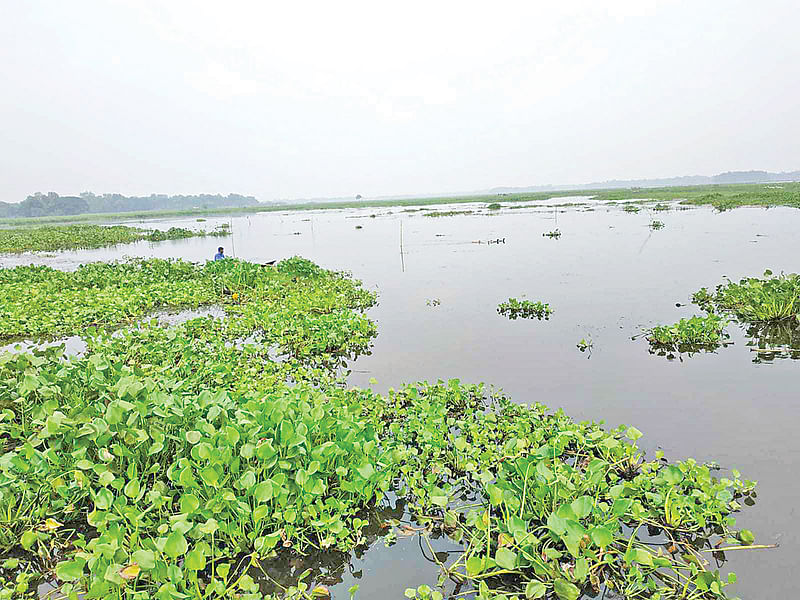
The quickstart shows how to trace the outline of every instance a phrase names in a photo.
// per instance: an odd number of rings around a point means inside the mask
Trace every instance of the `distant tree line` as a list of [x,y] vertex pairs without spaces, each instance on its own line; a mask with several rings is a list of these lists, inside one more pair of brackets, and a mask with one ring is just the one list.
[[148,196],[124,196],[120,194],[110,194],[96,195],[87,191],[77,196],[62,196],[51,192],[46,194],[40,193],[33,194],[20,203],[0,202],[0,217],[24,217],[65,216],[92,213],[109,213],[166,210],[212,209],[251,206],[259,204],[255,197],[236,194],[220,195],[201,194],[197,195],[174,195],[152,194]]

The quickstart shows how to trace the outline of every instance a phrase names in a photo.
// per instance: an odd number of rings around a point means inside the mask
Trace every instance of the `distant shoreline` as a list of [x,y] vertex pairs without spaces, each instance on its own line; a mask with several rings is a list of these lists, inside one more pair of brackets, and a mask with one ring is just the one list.
[[673,201],[678,200],[687,205],[710,205],[722,211],[743,206],[758,206],[763,207],[784,206],[800,208],[800,182],[771,182],[755,184],[717,184],[693,186],[600,189],[592,190],[584,189],[562,190],[543,192],[526,192],[424,197],[419,198],[290,203],[284,204],[261,204],[254,206],[205,209],[159,210],[110,213],[92,213],[63,216],[25,217],[8,217],[0,219],[0,226],[18,226],[57,223],[150,220],[173,217],[231,216],[257,213],[358,208],[413,207],[470,203],[496,203],[539,202],[561,197],[590,196],[600,200],[622,202]]

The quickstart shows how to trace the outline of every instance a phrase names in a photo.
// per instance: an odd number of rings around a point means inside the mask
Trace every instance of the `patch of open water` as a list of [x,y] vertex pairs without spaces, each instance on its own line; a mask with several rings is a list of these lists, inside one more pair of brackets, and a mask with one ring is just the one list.
[[[753,351],[751,344],[763,334],[730,325],[732,346],[672,361],[649,353],[647,343],[639,335],[644,327],[672,322],[699,312],[688,300],[696,289],[770,270],[800,271],[800,210],[745,208],[719,214],[710,209],[656,211],[646,205],[636,214],[625,213],[619,206],[595,205],[593,210],[545,207],[433,218],[398,208],[309,211],[208,218],[205,227],[231,222],[233,238],[195,238],[153,244],[145,242],[114,248],[60,253],[52,257],[17,256],[1,259],[5,266],[38,262],[69,269],[83,262],[135,256],[179,257],[193,261],[210,259],[220,244],[228,254],[260,262],[302,255],[327,268],[350,271],[379,294],[379,305],[370,311],[380,330],[372,353],[354,362],[350,382],[365,387],[373,376],[380,391],[410,381],[456,377],[469,382],[482,381],[500,387],[517,402],[539,402],[564,410],[576,419],[604,420],[610,426],[633,424],[646,434],[638,443],[648,450],[662,448],[670,459],[693,457],[702,462],[715,461],[759,482],[757,504],[741,512],[738,525],[755,531],[758,543],[780,543],[779,549],[728,553],[728,567],[740,575],[734,591],[744,599],[780,600],[794,596],[793,569],[800,559],[800,521],[796,517],[800,481],[794,474],[800,462],[800,364],[793,349],[796,332],[777,334],[785,350],[773,354]],[[331,587],[334,598],[347,598],[350,585],[360,584],[359,598],[402,597],[404,588],[435,583],[437,571],[409,538],[388,550],[379,542],[352,564],[354,571]],[[548,302],[555,311],[548,321],[507,320],[496,313],[497,304],[512,297]],[[578,351],[576,344],[584,338],[593,342],[591,353]],[[648,226],[652,219],[663,221],[665,228],[654,232]],[[563,236],[553,240],[542,235],[558,227]],[[186,226],[191,219],[163,222],[164,226]],[[502,237],[506,243],[486,244]]]

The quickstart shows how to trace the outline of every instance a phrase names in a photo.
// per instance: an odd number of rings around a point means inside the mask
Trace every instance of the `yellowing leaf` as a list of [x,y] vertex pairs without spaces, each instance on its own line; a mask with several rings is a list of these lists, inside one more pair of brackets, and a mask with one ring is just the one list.
[[40,526],[40,530],[44,531],[51,532],[59,528],[62,524],[52,518],[48,518],[45,523]]
[[138,564],[133,563],[127,566],[121,570],[119,574],[123,579],[127,580],[131,580],[137,577],[141,570]]

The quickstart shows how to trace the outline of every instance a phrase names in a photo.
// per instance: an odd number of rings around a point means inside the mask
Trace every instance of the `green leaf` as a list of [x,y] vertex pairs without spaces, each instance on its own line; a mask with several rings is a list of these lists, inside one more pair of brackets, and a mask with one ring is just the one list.
[[165,553],[172,558],[176,558],[185,554],[188,549],[188,545],[186,539],[183,534],[178,531],[174,531],[167,537],[164,549]]
[[201,440],[202,434],[198,431],[193,430],[186,432],[186,440],[191,444],[195,444]]
[[517,553],[505,547],[502,547],[497,549],[495,556],[495,560],[500,567],[509,570],[515,570],[517,559]]
[[593,505],[593,498],[584,495],[573,501],[570,506],[578,519],[581,519],[587,516],[591,513]]
[[38,539],[36,533],[32,531],[26,531],[21,535],[20,542],[24,549],[30,551],[31,549]]
[[256,485],[253,490],[253,495],[256,501],[260,503],[266,502],[273,498],[273,487],[272,482],[268,480],[269,481],[264,481]]
[[359,474],[365,479],[370,479],[375,472],[374,466],[370,463],[366,463],[356,469]]
[[613,542],[613,535],[611,531],[604,526],[597,526],[590,531],[590,536],[593,542],[600,548],[604,548]]
[[111,506],[114,500],[114,496],[112,492],[106,488],[103,488],[96,493],[95,498],[95,505],[98,510],[108,510]]
[[626,432],[626,436],[633,441],[637,440],[643,436],[643,433],[635,427],[629,427]]
[[56,568],[56,575],[59,580],[64,581],[74,581],[80,579],[83,575],[83,570],[86,564],[85,560],[78,558],[68,561],[59,562]]
[[135,498],[139,494],[140,488],[140,484],[138,479],[131,479],[126,485],[124,489],[124,494],[130,498]]
[[752,531],[746,529],[742,529],[738,534],[738,539],[745,545],[751,545],[755,542],[755,537]]
[[532,580],[527,583],[525,590],[525,595],[527,599],[531,600],[535,600],[544,597],[546,593],[546,586],[541,582]]
[[502,503],[503,497],[503,490],[496,485],[490,484],[487,488],[492,506],[497,507]]
[[200,472],[200,476],[203,481],[209,486],[216,487],[219,481],[219,474],[215,468],[209,465],[203,468]]
[[206,565],[206,559],[204,553],[197,549],[194,549],[186,554],[185,563],[186,570],[198,571],[204,569]]
[[466,562],[466,566],[468,575],[472,577],[481,573],[484,569],[484,563],[483,559],[477,556],[471,556]]
[[670,465],[661,470],[661,474],[664,479],[671,485],[676,485],[683,481],[684,476],[681,470],[677,466]]
[[579,588],[573,584],[563,579],[559,579],[554,582],[554,591],[559,600],[577,600],[580,594]]
[[152,570],[155,566],[155,553],[149,550],[140,549],[133,553],[132,558],[135,563],[145,570]]
[[195,512],[200,506],[200,502],[198,498],[194,494],[188,493],[182,495],[180,501],[180,509],[181,513],[191,514]]

